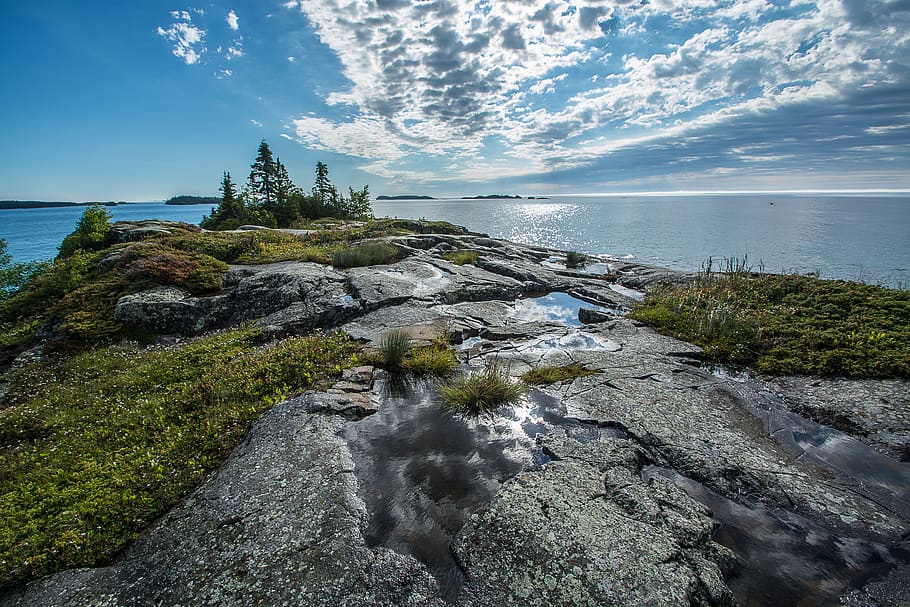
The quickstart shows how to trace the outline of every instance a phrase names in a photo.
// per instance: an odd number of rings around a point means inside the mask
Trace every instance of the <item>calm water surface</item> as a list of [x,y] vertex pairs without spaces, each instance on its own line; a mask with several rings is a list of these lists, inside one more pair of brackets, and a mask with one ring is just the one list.
[[[765,194],[757,195],[657,196],[614,196],[608,197],[554,196],[548,199],[484,200],[374,201],[375,215],[449,221],[480,232],[521,242],[592,253],[606,254],[687,270],[697,270],[706,258],[747,257],[756,269],[761,263],[767,271],[818,272],[822,277],[861,280],[908,288],[910,278],[910,196],[826,196]],[[54,208],[50,209],[0,210],[0,238],[5,238],[16,261],[52,258],[62,238],[72,230],[83,209],[79,208]],[[209,206],[166,206],[160,202],[111,207],[115,219],[161,218],[198,223],[209,210]]]
[[761,262],[768,271],[818,272],[824,278],[859,279],[907,288],[910,284],[910,197],[779,195],[753,195],[584,197],[554,196],[546,200],[498,200],[379,201],[373,204],[377,215],[445,220],[496,236],[520,242],[620,257],[629,256],[639,261],[688,270],[697,270],[708,257],[721,258],[746,256],[756,269]]
[[[59,207],[36,209],[0,209],[0,237],[8,241],[10,253],[17,262],[47,259],[54,257],[63,238],[73,231],[78,220],[84,211],[84,207]],[[165,219],[198,224],[212,208],[206,205],[190,205],[186,206],[168,205],[160,203],[139,203],[107,207],[116,221],[148,219]]]

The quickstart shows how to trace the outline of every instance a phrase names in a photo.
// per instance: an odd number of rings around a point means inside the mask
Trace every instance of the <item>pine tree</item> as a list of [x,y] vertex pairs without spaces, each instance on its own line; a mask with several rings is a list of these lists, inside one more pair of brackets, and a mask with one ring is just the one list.
[[328,207],[332,205],[333,200],[338,197],[334,187],[331,183],[328,176],[329,171],[327,165],[321,161],[316,164],[316,180],[312,192],[314,197],[318,198],[324,207]]
[[275,196],[276,200],[274,213],[279,226],[288,226],[299,218],[300,214],[299,207],[300,206],[296,196],[297,188],[290,179],[285,165],[277,158],[275,163],[276,167],[275,184]]
[[262,140],[259,146],[257,156],[251,166],[251,171],[249,177],[249,189],[255,203],[261,206],[270,213],[274,213],[277,201],[277,167],[269,147],[265,140]]

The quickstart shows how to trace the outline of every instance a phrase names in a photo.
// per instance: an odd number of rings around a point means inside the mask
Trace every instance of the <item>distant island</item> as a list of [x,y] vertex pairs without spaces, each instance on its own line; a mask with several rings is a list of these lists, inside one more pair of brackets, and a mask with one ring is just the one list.
[[172,197],[165,202],[165,205],[209,205],[216,206],[221,202],[221,198],[208,196],[199,196],[181,195]]
[[431,196],[421,195],[397,195],[393,196],[381,195],[376,197],[376,200],[435,200],[435,198]]
[[471,196],[462,197],[461,199],[466,200],[489,199],[521,199],[523,196],[516,195],[494,194],[489,195]]
[[45,208],[83,206],[89,206],[95,204],[100,204],[104,206],[114,206],[128,204],[127,202],[115,202],[111,201],[105,202],[74,202],[52,201],[30,201],[8,200],[0,200],[0,209],[16,209]]

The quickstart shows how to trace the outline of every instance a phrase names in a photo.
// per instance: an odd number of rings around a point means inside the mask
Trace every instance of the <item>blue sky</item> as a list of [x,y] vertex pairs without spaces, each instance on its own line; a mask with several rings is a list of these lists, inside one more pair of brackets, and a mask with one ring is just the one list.
[[299,184],[308,188],[316,161],[325,161],[337,185],[370,186],[373,194],[455,195],[500,192],[525,194],[695,190],[910,189],[910,0],[320,0],[199,2],[35,0],[3,3],[0,14],[0,198],[59,200],[154,200],[180,193],[215,194],[224,169],[243,182],[260,140],[265,138]]

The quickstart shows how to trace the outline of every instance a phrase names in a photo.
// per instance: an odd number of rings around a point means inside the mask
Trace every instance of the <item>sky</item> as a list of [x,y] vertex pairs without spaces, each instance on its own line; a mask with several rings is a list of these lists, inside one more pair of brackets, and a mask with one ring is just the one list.
[[327,162],[333,182],[343,187],[369,185],[373,195],[415,194],[449,196],[503,193],[526,195],[697,190],[910,189],[910,0],[238,0],[164,3],[156,0],[0,0],[0,199],[157,201],[178,194],[215,195],[224,170],[243,183],[260,141],[265,139],[299,185],[309,188],[316,161]]

